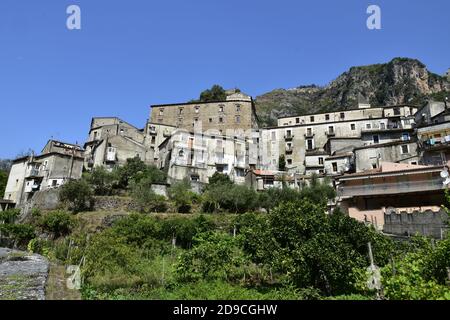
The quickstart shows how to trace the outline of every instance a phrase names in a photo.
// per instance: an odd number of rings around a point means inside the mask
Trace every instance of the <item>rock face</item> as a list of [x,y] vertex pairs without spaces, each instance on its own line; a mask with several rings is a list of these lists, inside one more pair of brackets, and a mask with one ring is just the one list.
[[42,256],[9,249],[0,248],[0,300],[45,300],[45,287],[48,275],[49,267],[48,261]]
[[319,87],[314,85],[295,88],[287,90],[281,89],[270,92],[256,98],[256,107],[261,126],[275,125],[277,117],[299,115],[312,113],[338,111],[356,107],[359,101],[368,102],[375,106],[393,105],[407,103],[419,105],[423,104],[426,99],[450,90],[450,81],[445,77],[429,72],[424,64],[417,60],[405,58],[396,58],[388,63],[357,67],[353,67],[328,85],[324,87]]

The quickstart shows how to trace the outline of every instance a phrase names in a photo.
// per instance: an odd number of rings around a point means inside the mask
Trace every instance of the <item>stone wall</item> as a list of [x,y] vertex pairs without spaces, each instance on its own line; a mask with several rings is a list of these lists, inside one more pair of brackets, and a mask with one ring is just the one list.
[[107,196],[96,196],[94,199],[94,205],[93,210],[96,211],[138,211],[138,206],[133,202],[132,198],[127,197]]
[[426,210],[424,211],[415,211],[411,213],[403,212],[388,214],[389,213],[384,214],[384,219],[385,221],[383,230],[385,233],[405,236],[414,235],[417,233],[423,235],[432,237],[437,239],[441,239],[441,229],[445,234],[445,230],[449,230],[445,222],[448,221],[448,215],[442,210],[436,211]]

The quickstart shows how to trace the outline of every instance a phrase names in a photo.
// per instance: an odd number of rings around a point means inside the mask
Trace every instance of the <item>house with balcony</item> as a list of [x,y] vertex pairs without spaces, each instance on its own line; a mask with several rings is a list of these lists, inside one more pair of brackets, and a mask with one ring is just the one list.
[[187,178],[192,181],[205,184],[209,182],[209,178],[216,172],[228,175],[236,184],[244,184],[246,171],[249,166],[248,150],[250,149],[250,142],[244,138],[224,136],[209,135],[205,133],[196,133],[181,129],[176,129],[170,136],[158,146],[160,157],[158,164],[159,168],[167,172],[169,181],[181,180]]
[[393,211],[404,212],[439,212],[444,200],[444,191],[447,187],[444,183],[443,172],[447,170],[447,166],[427,166],[382,162],[378,168],[341,176],[335,179],[338,204],[343,211],[353,218],[372,225],[379,230],[383,230],[385,223],[385,216]]
[[58,188],[67,181],[73,179],[80,179],[82,175],[84,159],[83,150],[80,146],[53,140],[50,140],[43,149],[40,155],[32,155],[16,159],[13,161],[8,180],[5,192],[4,199],[12,203],[17,206],[20,206],[27,201],[31,199],[36,192],[53,188]]

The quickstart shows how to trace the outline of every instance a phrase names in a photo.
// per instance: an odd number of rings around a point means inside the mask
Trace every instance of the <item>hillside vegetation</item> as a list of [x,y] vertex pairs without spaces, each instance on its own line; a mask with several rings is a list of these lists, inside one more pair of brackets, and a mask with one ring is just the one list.
[[[407,243],[396,242],[379,233],[372,227],[359,222],[335,210],[332,215],[327,214],[327,201],[335,196],[332,188],[315,180],[300,191],[289,189],[274,189],[258,194],[243,186],[234,185],[227,176],[216,174],[209,185],[201,194],[191,193],[187,182],[181,182],[169,188],[169,199],[157,196],[146,188],[151,182],[164,178],[164,173],[145,165],[137,159],[130,159],[125,167],[109,172],[99,169],[84,176],[83,180],[65,184],[61,191],[63,201],[60,210],[44,212],[35,209],[24,224],[15,223],[18,212],[14,210],[0,213],[0,230],[4,241],[13,246],[41,254],[60,265],[81,265],[83,281],[81,293],[84,299],[299,299],[375,299],[376,293],[367,288],[369,262],[367,244],[372,243],[375,262],[381,269],[383,289],[381,296],[387,299],[450,299],[450,291],[446,269],[450,264],[450,239],[435,242],[418,237]],[[88,211],[99,195],[103,197],[133,199],[137,210]],[[52,290],[61,291],[52,283]]]

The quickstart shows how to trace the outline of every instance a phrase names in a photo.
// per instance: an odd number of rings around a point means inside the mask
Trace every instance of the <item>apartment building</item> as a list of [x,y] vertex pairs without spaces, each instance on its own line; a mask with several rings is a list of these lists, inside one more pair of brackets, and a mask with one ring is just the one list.
[[216,172],[227,174],[236,184],[244,184],[246,171],[249,166],[249,155],[248,157],[249,144],[246,140],[238,137],[218,136],[191,132],[181,129],[176,129],[159,147],[160,158],[158,164],[159,168],[166,171],[171,181],[187,178],[192,181],[207,184],[211,176]]
[[447,166],[427,166],[382,162],[378,168],[358,173],[345,175],[336,178],[338,205],[351,217],[363,222],[373,224],[378,230],[383,230],[386,215],[402,212],[418,213],[431,212],[440,212],[441,206],[444,202],[444,191],[447,187],[442,172],[446,172]]
[[56,188],[60,186],[70,179],[80,179],[82,175],[84,157],[83,153],[84,151],[80,146],[53,140],[49,140],[39,156],[32,155],[20,158],[13,161],[5,192],[4,199],[12,203],[17,206],[19,206],[32,197],[35,192],[52,188]]
[[252,98],[242,93],[235,93],[228,96],[225,101],[209,102],[197,102],[173,104],[152,105],[150,117],[152,123],[171,126],[190,131],[196,131],[207,132],[210,134],[234,136],[248,136],[250,132],[258,127],[255,106]]

